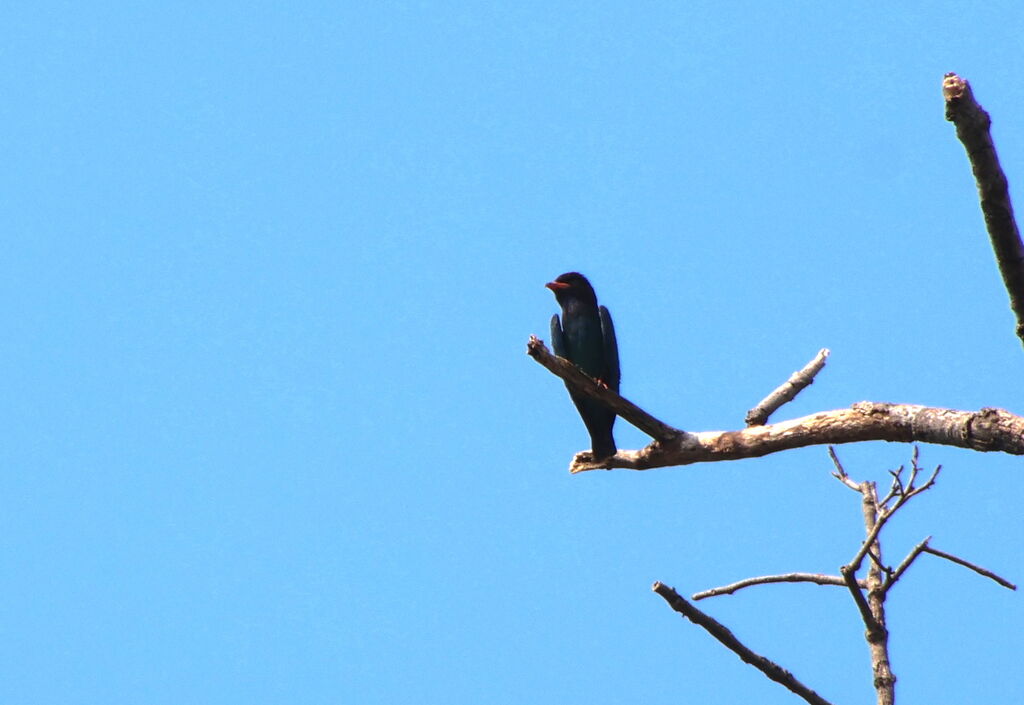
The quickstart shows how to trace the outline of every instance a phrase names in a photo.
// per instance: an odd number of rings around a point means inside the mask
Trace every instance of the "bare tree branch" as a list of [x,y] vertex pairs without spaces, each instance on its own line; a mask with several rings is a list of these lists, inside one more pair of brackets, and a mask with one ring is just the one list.
[[[752,577],[724,586],[713,588],[693,594],[690,598],[696,601],[717,596],[731,594],[746,587],[765,584],[807,582],[823,585],[846,586],[846,581],[842,576],[795,572],[786,574]],[[859,581],[860,587],[866,587],[865,581]]]
[[920,554],[927,553],[950,561],[968,568],[996,582],[1002,586],[1014,591],[1018,588],[1015,584],[988,570],[954,555],[932,548],[929,544],[931,537],[929,536],[915,546],[895,570],[889,571],[889,575],[883,587],[883,591],[888,591],[902,576]]
[[619,468],[638,470],[758,457],[799,447],[881,440],[903,442],[922,442],[968,448],[980,451],[998,451],[1016,455],[1024,454],[1024,419],[1001,409],[985,408],[976,412],[898,404],[859,402],[850,408],[821,412],[797,419],[735,431],[717,431],[688,433],[669,441],[655,441],[641,450],[621,450],[611,458],[595,464],[588,451],[577,454],[570,465],[570,472],[575,473],[598,469]]
[[922,551],[945,559],[968,568],[980,574],[993,580],[1003,586],[1011,590],[1017,590],[1016,585],[992,572],[956,556],[930,547],[926,545]]
[[670,426],[589,377],[570,362],[550,353],[542,341],[531,335],[526,352],[543,366],[582,393],[603,403],[624,419],[656,440],[641,450],[619,452],[614,456],[595,462],[590,452],[577,453],[570,466],[572,473],[598,469],[625,468],[637,470],[763,456],[775,452],[813,445],[870,441],[923,442],[962,447],[980,451],[995,451],[1024,455],[1024,419],[1001,409],[987,408],[972,412],[904,404],[860,402],[847,409],[821,412],[793,420],[735,431],[688,433]]
[[[840,569],[853,595],[866,627],[865,637],[869,647],[878,705],[893,705],[896,678],[891,669],[888,648],[888,633],[885,614],[885,593],[882,589],[882,549],[877,537],[884,520],[878,501],[876,483],[868,481],[860,483],[862,498],[862,512],[868,539],[853,561]],[[872,561],[868,568],[866,596],[856,587],[853,579],[866,551],[872,551]]]
[[745,419],[747,426],[763,425],[774,412],[784,404],[792,400],[805,388],[813,383],[815,377],[825,365],[826,359],[831,352],[823,347],[816,356],[799,371],[793,373],[787,381],[773,391],[753,408],[747,412]]
[[779,683],[812,705],[830,705],[830,703],[799,681],[787,670],[765,657],[754,652],[739,641],[729,629],[692,605],[672,588],[656,581],[651,588],[664,599],[675,610],[695,624],[702,627],[721,643],[735,653],[745,662],[755,667],[771,680]]
[[1011,308],[1016,316],[1016,335],[1024,344],[1024,249],[1015,220],[1006,177],[1000,165],[990,133],[991,120],[988,114],[976,101],[968,82],[954,73],[946,73],[943,83],[943,93],[946,103],[946,119],[955,124],[957,137],[965,147],[977,184],[986,226],[1004,284],[1009,295]]
[[[601,385],[584,373],[574,364],[549,352],[543,342],[535,336],[530,336],[527,347],[527,353],[543,366],[579,391],[600,401],[610,408],[625,420],[656,440],[664,442],[674,440],[685,434],[652,416],[607,387]],[[604,466],[602,461],[598,466]]]

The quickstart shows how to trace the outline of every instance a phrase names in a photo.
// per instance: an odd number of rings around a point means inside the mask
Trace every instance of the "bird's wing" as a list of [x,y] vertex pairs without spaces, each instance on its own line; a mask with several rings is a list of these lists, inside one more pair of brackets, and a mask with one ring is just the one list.
[[560,357],[568,359],[568,354],[565,342],[562,328],[558,314],[554,314],[551,319],[550,326],[552,346],[555,354]]
[[600,306],[599,311],[604,349],[604,357],[607,368],[607,379],[604,380],[610,388],[617,392],[619,391],[621,375],[617,343],[614,327],[608,309],[604,306]]

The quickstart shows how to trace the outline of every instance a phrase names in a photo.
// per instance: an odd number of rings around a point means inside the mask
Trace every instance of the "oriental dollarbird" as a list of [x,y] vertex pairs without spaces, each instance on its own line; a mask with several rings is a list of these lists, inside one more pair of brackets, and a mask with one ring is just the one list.
[[[551,320],[551,338],[555,354],[572,362],[588,375],[618,393],[620,384],[620,370],[616,338],[610,314],[604,306],[598,306],[595,292],[586,277],[576,272],[570,272],[561,275],[544,286],[552,290],[562,310],[561,321],[556,313]],[[567,389],[591,437],[592,453],[595,460],[605,459],[616,454],[617,450],[612,431],[616,414],[601,403],[576,391],[567,384]]]

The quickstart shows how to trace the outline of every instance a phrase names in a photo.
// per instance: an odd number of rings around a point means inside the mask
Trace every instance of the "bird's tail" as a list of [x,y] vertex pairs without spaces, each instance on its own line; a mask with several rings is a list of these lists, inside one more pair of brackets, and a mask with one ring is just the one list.
[[591,434],[592,453],[595,460],[599,460],[613,456],[617,453],[617,448],[610,426],[606,431],[598,433]]
[[591,438],[592,454],[595,460],[600,460],[617,454],[617,449],[612,430],[616,418],[616,414],[596,401],[574,393],[570,389],[570,395],[577,408]]

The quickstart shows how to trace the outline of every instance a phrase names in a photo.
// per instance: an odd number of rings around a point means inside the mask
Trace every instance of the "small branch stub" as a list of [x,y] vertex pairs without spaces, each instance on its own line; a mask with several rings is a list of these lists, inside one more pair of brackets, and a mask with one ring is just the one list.
[[813,383],[815,377],[823,368],[830,353],[828,349],[822,348],[815,357],[800,370],[792,374],[788,380],[772,392],[747,413],[745,419],[747,426],[763,425],[773,413],[786,403],[791,401],[805,388]]

